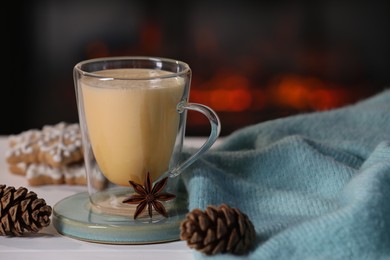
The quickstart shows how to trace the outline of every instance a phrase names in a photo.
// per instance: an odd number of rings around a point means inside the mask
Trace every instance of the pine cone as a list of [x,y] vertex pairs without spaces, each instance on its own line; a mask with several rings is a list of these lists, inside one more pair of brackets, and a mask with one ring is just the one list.
[[52,212],[52,208],[46,204],[44,200],[40,198],[37,198],[37,194],[22,187],[21,187],[16,190],[13,186],[0,185],[0,235],[7,236],[20,236],[25,232],[37,233],[42,228],[48,226],[50,223],[50,217]]
[[223,203],[220,207],[208,206],[205,211],[199,209],[195,209],[188,213],[186,218],[181,224],[180,238],[187,241],[187,245],[191,248],[195,249],[207,255],[212,255],[220,253],[230,253],[238,255],[242,255],[248,253],[254,242],[256,237],[256,234],[252,223],[247,216],[238,209],[230,207]]

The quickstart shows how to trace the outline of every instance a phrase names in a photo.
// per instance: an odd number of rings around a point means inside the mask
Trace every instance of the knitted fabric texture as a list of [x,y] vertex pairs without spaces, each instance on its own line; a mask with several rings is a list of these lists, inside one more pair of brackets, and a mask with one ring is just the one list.
[[[376,95],[352,105],[323,112],[316,112],[277,119],[242,128],[223,139],[220,145],[209,151],[181,175],[189,197],[189,210],[196,208],[204,209],[209,205],[218,205],[225,203],[232,207],[238,208],[250,218],[256,229],[256,248],[247,255],[247,259],[390,259],[390,91],[386,90]],[[193,251],[196,259],[239,259],[240,257],[228,254],[209,256]],[[194,151],[188,148],[187,156]]]

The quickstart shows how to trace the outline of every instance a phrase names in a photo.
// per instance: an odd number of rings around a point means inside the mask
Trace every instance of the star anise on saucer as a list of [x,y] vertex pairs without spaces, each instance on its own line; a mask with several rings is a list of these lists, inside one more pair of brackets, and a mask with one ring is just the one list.
[[129,182],[134,189],[134,191],[137,193],[122,201],[123,203],[132,204],[138,204],[134,216],[135,220],[145,209],[148,205],[148,212],[150,217],[152,217],[152,208],[154,208],[157,212],[165,217],[169,216],[164,206],[160,201],[167,201],[177,197],[173,194],[169,193],[162,193],[162,191],[165,187],[168,181],[168,177],[166,177],[152,185],[152,181],[149,172],[148,172],[143,186],[130,180]]

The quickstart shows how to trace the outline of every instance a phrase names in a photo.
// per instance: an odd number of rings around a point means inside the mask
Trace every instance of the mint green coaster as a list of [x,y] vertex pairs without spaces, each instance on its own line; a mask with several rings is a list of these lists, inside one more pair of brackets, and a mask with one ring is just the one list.
[[114,244],[144,244],[168,242],[180,239],[180,225],[186,216],[187,212],[187,205],[185,199],[175,199],[174,201],[167,203],[166,208],[169,216],[166,218],[160,215],[155,215],[151,218],[146,215],[140,217],[134,220],[132,215],[126,216],[101,213],[93,210],[89,198],[89,194],[86,192],[76,194],[66,198],[54,205],[52,220],[54,226],[59,233],[77,239],[92,242]]

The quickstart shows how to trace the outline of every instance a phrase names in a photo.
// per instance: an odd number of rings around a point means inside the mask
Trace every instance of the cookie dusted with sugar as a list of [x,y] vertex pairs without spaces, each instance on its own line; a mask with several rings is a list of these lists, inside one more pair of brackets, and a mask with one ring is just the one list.
[[[30,186],[35,186],[53,184],[85,185],[87,181],[84,166],[84,162],[80,129],[78,124],[68,124],[63,121],[55,125],[46,125],[40,130],[35,129],[26,131],[9,137],[9,148],[6,152],[6,161],[9,167],[9,171],[14,174],[25,176]],[[104,185],[104,179],[100,178],[98,184]]]
[[9,145],[10,149],[7,150],[5,156],[7,163],[14,165],[20,163],[38,163],[39,161],[38,155],[39,151],[39,146],[38,142],[41,140],[42,136],[41,130],[33,129],[21,133],[18,135],[9,135]]
[[29,185],[34,186],[48,185],[52,184],[56,185],[60,184],[79,185],[86,185],[86,179],[84,165],[85,164],[79,163],[55,168],[49,165],[43,164],[31,164],[27,167],[26,172],[26,177],[28,181]]
[[77,162],[83,159],[82,143],[80,129],[78,124],[67,124],[62,122],[58,124],[53,126],[44,126],[42,130],[42,136],[38,143],[39,147],[39,161],[46,164],[56,168],[73,163]]
[[30,186],[38,186],[52,184],[61,184],[65,183],[64,179],[64,175],[61,168],[54,168],[50,166],[43,164],[31,164],[27,166],[26,171],[26,177]]

